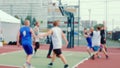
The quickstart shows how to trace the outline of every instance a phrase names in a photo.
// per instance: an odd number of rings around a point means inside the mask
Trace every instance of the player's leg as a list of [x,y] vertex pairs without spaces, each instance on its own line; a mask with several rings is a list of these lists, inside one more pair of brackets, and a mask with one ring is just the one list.
[[87,51],[90,56],[91,56],[91,52],[89,47],[87,47]]
[[92,57],[91,55],[91,59],[93,59],[94,60],[96,55],[97,57],[99,52],[100,46],[93,46],[93,52],[94,50]]
[[108,55],[104,47],[103,46],[102,51],[106,57],[106,59],[108,59]]
[[103,44],[105,50],[107,53],[107,45],[106,44],[107,43]]
[[47,56],[47,58],[53,58],[49,55],[51,55],[53,49],[53,45],[51,41],[49,49]]
[[102,45],[106,52],[107,52],[106,40],[105,39],[101,39],[101,41]]
[[56,54],[62,61],[65,65],[64,64],[64,68],[69,68],[68,63],[67,65],[67,61],[62,53],[61,49],[57,49],[55,52]]
[[69,67],[67,63],[67,61],[64,56],[65,55],[61,54],[59,56],[64,64],[65,64],[64,67],[64,68],[68,68]]
[[90,51],[92,47],[92,41],[90,37],[89,39],[87,39],[88,44],[87,51],[90,56],[91,56],[91,52]]
[[35,42],[35,47],[34,50],[36,55],[37,50],[37,48],[38,50],[40,45],[39,42]]
[[26,64],[25,62],[24,67],[30,67],[28,68],[32,67],[31,62],[32,55],[33,53],[33,49],[31,45],[27,45],[23,47],[27,55],[26,58]]
[[54,51],[53,54],[51,63],[48,64],[50,67],[53,66],[53,62],[55,61],[56,57],[56,55]]

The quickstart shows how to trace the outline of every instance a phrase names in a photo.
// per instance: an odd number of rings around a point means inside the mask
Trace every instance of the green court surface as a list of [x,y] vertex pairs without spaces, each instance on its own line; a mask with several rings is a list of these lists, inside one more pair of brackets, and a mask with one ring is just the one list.
[[[0,65],[7,65],[16,66],[20,66],[21,67],[25,62],[25,55],[24,51],[21,51],[12,53],[1,54],[0,57]],[[39,50],[35,56],[33,56],[32,61],[31,61],[33,66],[36,68],[49,68],[48,65],[49,62],[50,64],[51,60],[52,59],[48,59],[46,58],[47,52],[46,50],[41,50],[40,52]],[[81,61],[88,57],[88,54],[84,52],[76,52],[64,51],[63,53],[65,56],[67,60],[70,67],[71,68],[75,65],[79,63]],[[54,63],[53,67],[51,68],[63,68],[64,64],[61,62],[59,58],[57,58]]]

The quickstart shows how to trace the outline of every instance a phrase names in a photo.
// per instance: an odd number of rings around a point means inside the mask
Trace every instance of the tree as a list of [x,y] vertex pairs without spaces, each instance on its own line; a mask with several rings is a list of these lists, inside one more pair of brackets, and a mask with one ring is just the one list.
[[18,15],[13,16],[18,19],[20,19]]
[[34,27],[36,22],[35,16],[32,20],[31,27]]
[[94,26],[95,30],[97,27],[103,27],[105,25],[101,24],[98,24]]
[[21,20],[21,25],[24,25],[24,21],[22,17]]

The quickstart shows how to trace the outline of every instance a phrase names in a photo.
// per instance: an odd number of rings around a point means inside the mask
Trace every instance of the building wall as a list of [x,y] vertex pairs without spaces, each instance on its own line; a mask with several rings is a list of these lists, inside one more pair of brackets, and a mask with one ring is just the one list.
[[1,22],[2,32],[3,32],[3,36],[4,42],[5,40],[8,44],[9,41],[16,41],[17,34],[20,27],[20,24],[18,23],[13,23]]
[[24,19],[25,18],[29,15],[36,18],[38,22],[39,21],[43,21],[42,25],[41,23],[41,28],[44,28],[45,27],[46,29],[47,25],[47,19],[48,11],[48,7],[47,7],[49,2],[51,2],[51,0],[0,0],[0,9],[14,16],[17,15],[19,17]]

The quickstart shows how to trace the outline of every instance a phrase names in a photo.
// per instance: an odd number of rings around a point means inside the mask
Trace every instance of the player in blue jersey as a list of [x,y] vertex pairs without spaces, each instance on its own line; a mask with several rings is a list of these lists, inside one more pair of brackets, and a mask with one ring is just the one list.
[[30,26],[30,24],[29,20],[25,20],[24,24],[25,25],[21,27],[18,33],[17,38],[17,45],[20,45],[19,41],[19,37],[21,37],[21,43],[24,50],[27,55],[26,58],[26,63],[24,64],[24,68],[33,68],[30,62],[30,61],[32,57],[33,51],[32,40],[32,36],[35,37],[35,35],[32,29],[33,28],[28,27]]
[[84,37],[85,37],[88,44],[87,45],[87,51],[91,57],[91,52],[90,51],[92,47],[92,40],[90,35],[90,31],[85,28],[84,29]]

